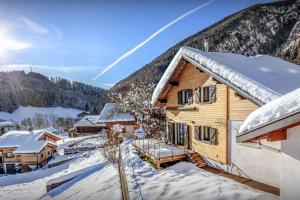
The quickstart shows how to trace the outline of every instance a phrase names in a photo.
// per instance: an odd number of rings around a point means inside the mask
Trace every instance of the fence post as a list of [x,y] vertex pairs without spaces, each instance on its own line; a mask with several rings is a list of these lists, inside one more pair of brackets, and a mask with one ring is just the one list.
[[122,198],[122,200],[129,200],[129,196],[128,187],[126,179],[126,176],[123,162],[122,158],[120,144],[119,147],[119,151],[118,162],[118,166],[120,182]]

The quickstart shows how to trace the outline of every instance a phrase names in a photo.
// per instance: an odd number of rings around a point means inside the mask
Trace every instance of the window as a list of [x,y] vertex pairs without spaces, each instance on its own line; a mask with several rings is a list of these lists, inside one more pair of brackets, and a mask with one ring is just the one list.
[[209,102],[209,87],[203,87],[203,102]]
[[42,152],[41,154],[41,158],[45,157],[44,156]]
[[195,126],[194,131],[194,139],[200,141],[207,142],[211,144],[216,144],[216,141],[217,133],[216,129],[211,127],[205,126]]
[[50,151],[51,150],[47,151],[48,157],[50,155]]
[[197,104],[204,103],[212,103],[216,101],[216,85],[211,85],[207,86],[201,87],[195,89],[195,103],[199,103]]
[[193,90],[191,89],[188,89],[184,90],[178,91],[178,104],[182,104],[181,105],[188,103],[188,104],[192,104],[193,102]]
[[5,157],[8,158],[14,158],[14,156],[12,152],[7,152],[6,154],[5,152]]

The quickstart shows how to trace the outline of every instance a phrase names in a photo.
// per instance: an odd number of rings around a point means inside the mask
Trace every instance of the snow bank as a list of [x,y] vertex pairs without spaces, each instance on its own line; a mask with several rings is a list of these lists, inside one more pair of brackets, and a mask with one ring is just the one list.
[[247,132],[248,131],[281,118],[286,116],[294,112],[300,111],[300,88],[299,88],[277,99],[276,99],[265,105],[252,112],[246,119],[242,125],[239,130],[239,133]]
[[130,140],[128,140],[122,145],[123,151],[123,155],[129,190],[129,195],[131,199],[142,199],[146,200],[157,199],[187,199],[194,200],[192,199],[214,200],[218,199],[227,200],[237,199],[241,200],[254,199],[269,199],[278,200],[279,197],[259,191],[224,177],[213,174],[197,167],[191,163],[185,162],[180,162],[164,170],[158,171],[152,167],[149,163],[145,162],[136,154]]
[[33,107],[29,106],[25,107],[24,106],[20,106],[20,107],[13,112],[14,113],[0,112],[0,119],[13,120],[19,122],[29,117],[31,118],[35,116],[36,112],[37,113],[44,115],[60,117],[70,117],[77,118],[77,115],[82,112],[81,110],[69,108],[55,107]]
[[254,98],[259,100],[262,104],[267,103],[277,98],[283,94],[285,94],[300,87],[300,80],[299,78],[300,70],[299,66],[270,56],[263,55],[251,57],[247,57],[242,55],[229,53],[205,52],[188,47],[182,47],[175,56],[162,77],[154,91],[151,103],[154,104],[166,85],[177,65],[183,56],[190,58],[198,64],[202,68],[222,78],[226,81],[247,93]]

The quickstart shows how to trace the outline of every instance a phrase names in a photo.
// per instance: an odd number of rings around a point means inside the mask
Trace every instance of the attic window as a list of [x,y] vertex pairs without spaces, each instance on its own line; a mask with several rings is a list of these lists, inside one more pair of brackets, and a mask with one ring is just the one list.
[[247,99],[239,94],[240,93],[235,92],[235,97],[239,98],[240,100],[244,100]]

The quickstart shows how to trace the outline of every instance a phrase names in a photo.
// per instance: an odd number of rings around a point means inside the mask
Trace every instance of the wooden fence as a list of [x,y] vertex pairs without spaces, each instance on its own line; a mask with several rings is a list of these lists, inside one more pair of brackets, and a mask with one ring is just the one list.
[[119,144],[119,148],[118,163],[118,168],[120,181],[122,197],[123,200],[129,200],[129,195],[127,182],[126,177],[125,168],[124,170],[124,165],[121,152],[121,148]]

